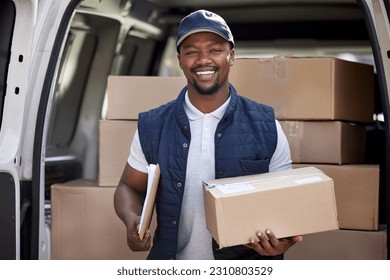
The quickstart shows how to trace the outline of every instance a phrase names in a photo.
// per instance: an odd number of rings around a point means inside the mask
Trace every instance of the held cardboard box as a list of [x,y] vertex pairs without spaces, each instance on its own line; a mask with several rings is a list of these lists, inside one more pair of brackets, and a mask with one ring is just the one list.
[[[51,186],[52,204],[52,259],[63,260],[138,260],[146,259],[148,252],[133,252],[128,248],[126,238],[126,228],[120,219],[116,215],[113,204],[114,187],[98,187],[96,181],[80,179],[61,184],[56,184]],[[156,222],[152,219],[151,231],[154,232]]]
[[338,230],[318,233],[316,233],[303,236],[303,241],[292,246],[284,255],[285,260],[387,260],[387,233],[386,229],[382,229],[378,231]]
[[354,163],[356,164],[364,162],[365,152],[366,126],[337,121],[280,121],[280,123],[289,143],[292,161],[295,163],[328,163],[335,164]]
[[[339,228],[343,229],[366,230],[379,230],[379,185],[379,165],[333,165],[317,164],[313,166],[321,170],[334,180],[334,184],[338,217],[339,224]],[[300,168],[308,166],[301,164],[294,164],[292,168]]]
[[108,97],[107,119],[116,119],[137,120],[139,112],[143,112],[162,105],[172,100],[175,100],[186,84],[186,81],[184,77],[172,77],[142,76],[108,76],[108,83],[107,93]]
[[269,105],[274,108],[277,118],[281,120],[340,120],[362,122],[372,122],[374,110],[374,76],[373,67],[369,65],[332,58],[325,57],[319,58],[294,58],[278,57],[276,58],[265,58],[237,59],[230,71],[230,81],[236,88],[239,94],[259,102]]
[[302,168],[254,175],[220,179],[203,182],[207,227],[210,232],[221,248],[248,243],[250,239],[259,231],[264,232],[268,228],[272,230],[277,238],[299,235],[323,231],[338,229],[337,213],[333,183],[332,179],[319,170],[313,167]]
[[137,121],[104,120],[100,120],[99,125],[99,174],[98,178],[99,186],[117,186],[128,158],[130,152],[130,148],[133,137],[137,127]]

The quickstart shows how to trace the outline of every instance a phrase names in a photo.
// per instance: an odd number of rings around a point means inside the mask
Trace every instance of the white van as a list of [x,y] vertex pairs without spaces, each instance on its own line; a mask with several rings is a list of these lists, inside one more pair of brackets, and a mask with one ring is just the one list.
[[[143,0],[2,0],[0,4],[0,125],[0,259],[51,259],[51,246],[50,185],[79,178],[98,179],[99,120],[105,118],[107,79],[109,75],[158,76],[178,76],[180,72],[176,64],[175,33],[180,19],[191,11],[201,8],[209,9],[223,16],[229,24],[235,36],[237,57],[250,57],[286,55],[305,56],[330,56],[374,65],[377,83],[375,112],[370,130],[373,136],[367,143],[367,163],[380,164],[381,180],[381,190],[379,199],[381,224],[386,225],[390,224],[390,136],[389,110],[390,106],[390,27],[389,20],[390,6],[388,1],[376,0],[303,1],[221,0],[205,1]],[[388,257],[390,246],[386,245]]]

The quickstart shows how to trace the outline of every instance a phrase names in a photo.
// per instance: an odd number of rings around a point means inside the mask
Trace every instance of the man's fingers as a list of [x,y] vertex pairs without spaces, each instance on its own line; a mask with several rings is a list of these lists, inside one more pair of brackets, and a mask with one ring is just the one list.
[[267,229],[265,232],[266,235],[272,247],[276,249],[278,248],[280,244],[279,245],[279,241],[276,237],[271,230]]
[[138,232],[139,228],[139,224],[134,231],[128,232],[128,238],[127,243],[129,248],[133,251],[145,251],[149,250],[151,243],[151,236],[149,228],[145,233],[143,238],[141,242],[140,236]]

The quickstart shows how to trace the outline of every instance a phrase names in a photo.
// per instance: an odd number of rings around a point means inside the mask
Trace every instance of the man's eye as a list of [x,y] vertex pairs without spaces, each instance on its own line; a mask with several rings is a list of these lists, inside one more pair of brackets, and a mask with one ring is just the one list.
[[209,51],[211,52],[209,53],[220,53],[223,51],[219,49],[213,49]]
[[188,55],[193,55],[197,54],[197,51],[193,50],[189,50],[191,51],[186,51],[185,54]]

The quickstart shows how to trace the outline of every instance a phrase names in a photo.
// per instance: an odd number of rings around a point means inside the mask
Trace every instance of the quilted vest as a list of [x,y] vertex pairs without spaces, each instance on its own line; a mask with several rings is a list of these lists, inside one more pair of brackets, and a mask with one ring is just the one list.
[[[177,99],[152,110],[139,114],[138,127],[141,145],[148,164],[160,164],[161,173],[156,202],[157,221],[158,225],[154,237],[153,244],[148,259],[175,259],[176,255],[180,212],[185,184],[187,160],[189,148],[191,142],[190,127],[189,121],[184,110],[185,95],[187,86],[180,93]],[[215,137],[215,178],[221,178],[255,174],[268,172],[270,160],[276,148],[277,140],[277,133],[273,109],[265,105],[254,102],[238,95],[234,87],[230,84],[230,101],[227,109],[216,130]],[[237,246],[220,250],[217,249],[217,244],[213,240],[213,251],[216,259],[244,259],[262,258],[258,253],[243,246]]]

